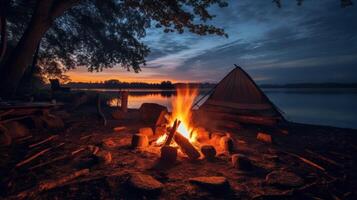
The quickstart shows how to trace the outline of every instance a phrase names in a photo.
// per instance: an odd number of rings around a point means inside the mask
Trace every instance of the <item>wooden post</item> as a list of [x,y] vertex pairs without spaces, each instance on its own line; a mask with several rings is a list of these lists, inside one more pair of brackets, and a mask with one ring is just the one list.
[[123,112],[127,112],[128,106],[128,96],[129,92],[127,91],[121,91],[121,111]]

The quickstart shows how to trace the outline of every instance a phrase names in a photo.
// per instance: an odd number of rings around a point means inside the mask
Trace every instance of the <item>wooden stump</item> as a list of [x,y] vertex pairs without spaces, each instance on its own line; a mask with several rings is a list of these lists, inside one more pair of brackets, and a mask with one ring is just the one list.
[[225,136],[221,138],[220,141],[220,147],[222,151],[232,153],[234,150],[234,142],[231,137]]
[[213,160],[215,158],[216,154],[216,149],[211,145],[205,145],[201,147],[201,151],[203,155],[204,155],[207,160]]
[[239,170],[248,171],[252,169],[252,165],[249,159],[245,155],[239,154],[234,154],[231,159],[232,163],[232,164],[235,168]]
[[148,127],[143,127],[145,128],[140,128],[139,130],[139,134],[145,135],[149,137],[152,137],[154,134],[152,128]]
[[169,146],[163,146],[161,149],[161,155],[160,159],[162,162],[169,163],[175,163],[177,158],[177,148]]
[[132,140],[131,144],[132,148],[144,148],[148,146],[149,142],[148,137],[145,135],[140,134],[136,134],[132,136]]

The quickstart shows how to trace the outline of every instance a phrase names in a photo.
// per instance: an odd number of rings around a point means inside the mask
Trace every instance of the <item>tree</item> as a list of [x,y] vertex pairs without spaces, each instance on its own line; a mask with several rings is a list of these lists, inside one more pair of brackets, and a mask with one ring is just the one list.
[[39,58],[42,64],[55,61],[63,64],[67,70],[80,65],[88,66],[88,71],[100,71],[104,68],[119,65],[128,69],[132,69],[136,72],[140,71],[140,66],[145,64],[145,57],[150,51],[140,40],[145,34],[145,29],[153,25],[167,32],[177,32],[182,33],[186,31],[202,35],[211,34],[224,35],[224,30],[205,23],[214,17],[207,12],[208,7],[215,4],[222,7],[228,4],[223,0],[131,0],[12,0],[7,7],[7,18],[9,33],[9,37],[16,44],[7,58],[2,60],[0,72],[0,90],[3,96],[9,96],[13,94],[25,71],[32,61],[36,49],[40,43]]

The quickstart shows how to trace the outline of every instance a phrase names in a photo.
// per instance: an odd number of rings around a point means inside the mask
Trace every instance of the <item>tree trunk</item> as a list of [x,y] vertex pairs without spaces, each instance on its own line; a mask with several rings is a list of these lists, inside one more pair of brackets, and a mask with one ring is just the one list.
[[6,51],[7,41],[7,34],[6,17],[6,11],[8,3],[8,1],[2,1],[0,5],[0,62],[1,62],[4,56]]
[[0,89],[2,97],[9,97],[13,96],[22,77],[26,69],[31,62],[34,54],[39,43],[41,39],[50,26],[50,22],[41,18],[41,16],[34,16],[31,21],[27,29],[9,58],[4,64],[0,76]]

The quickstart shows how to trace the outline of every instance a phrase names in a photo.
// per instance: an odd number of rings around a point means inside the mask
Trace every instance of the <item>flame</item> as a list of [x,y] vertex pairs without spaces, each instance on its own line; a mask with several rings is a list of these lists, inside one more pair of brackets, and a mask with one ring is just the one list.
[[[194,101],[198,94],[198,89],[196,88],[191,88],[189,86],[183,87],[177,88],[177,95],[172,100],[172,113],[168,120],[169,120],[169,124],[171,128],[172,127],[176,119],[180,121],[181,122],[177,129],[177,133],[179,133],[189,140],[191,143],[195,143],[197,140],[197,136],[196,132],[193,127],[192,129],[191,122],[191,118],[192,114],[191,112],[191,108],[194,102]],[[157,139],[155,143],[159,145],[163,144],[166,140],[168,134],[164,134]]]
[[180,121],[181,122],[178,128],[177,127],[177,132],[181,134],[192,142],[196,142],[196,135],[191,125],[191,118],[192,114],[191,112],[191,108],[194,102],[194,101],[198,94],[198,89],[196,88],[191,88],[188,86],[180,88],[177,89],[177,95],[172,101],[172,114],[170,120],[171,127],[176,119]]

